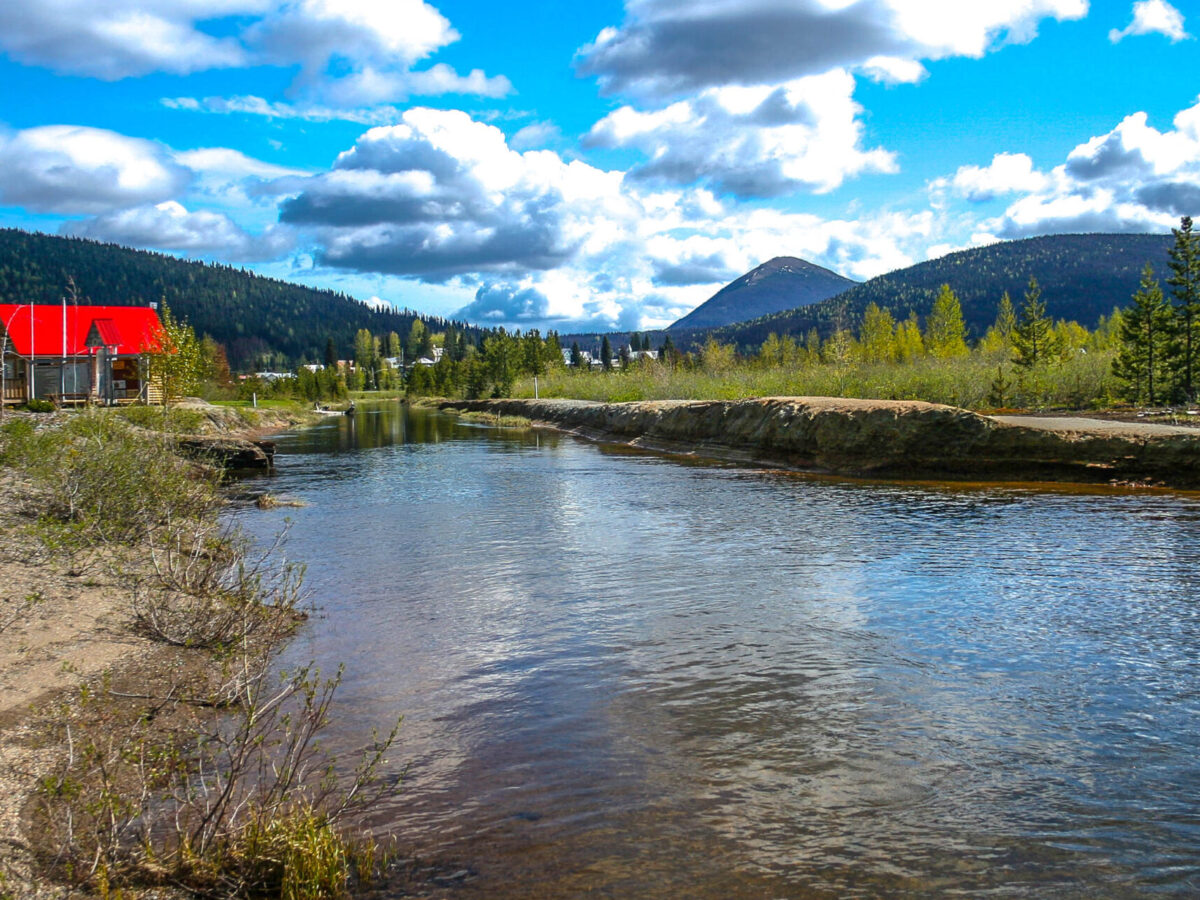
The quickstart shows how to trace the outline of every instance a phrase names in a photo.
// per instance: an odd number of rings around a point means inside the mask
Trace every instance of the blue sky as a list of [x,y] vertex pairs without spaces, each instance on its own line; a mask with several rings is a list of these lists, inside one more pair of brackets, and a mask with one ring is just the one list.
[[1074,231],[1166,231],[1183,214],[1200,214],[1200,10],[1182,0],[629,0],[565,5],[544,0],[429,0],[108,0],[5,0],[0,18],[0,225],[88,237],[223,263],[392,304],[493,325],[567,331],[658,328],[683,315],[733,278],[775,255],[794,254],[860,280],[957,249],[995,240]]

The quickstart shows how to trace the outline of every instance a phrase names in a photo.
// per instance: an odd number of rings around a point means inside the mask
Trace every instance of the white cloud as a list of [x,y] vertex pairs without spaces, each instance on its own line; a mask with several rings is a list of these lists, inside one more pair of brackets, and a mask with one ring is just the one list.
[[922,63],[916,60],[897,57],[881,56],[876,56],[866,60],[861,67],[864,73],[874,80],[888,84],[918,83],[928,75],[928,71]]
[[1041,185],[1033,185],[1024,196],[1014,201],[1001,217],[982,223],[982,231],[1002,237],[1017,237],[1056,232],[1106,231],[1110,232],[1165,231],[1183,215],[1200,214],[1200,102],[1175,116],[1173,130],[1162,132],[1150,126],[1145,112],[1129,115],[1112,130],[1075,147],[1062,165],[1053,168]]
[[99,129],[77,126],[58,125],[37,127],[6,135],[0,133],[0,203],[21,206],[32,211],[74,214],[102,213],[138,204],[159,202],[174,197],[188,185],[191,173],[173,160],[170,151],[160,144]]
[[1116,43],[1129,36],[1157,33],[1168,37],[1173,43],[1191,37],[1185,30],[1184,18],[1178,10],[1165,0],[1140,0],[1133,5],[1133,20],[1124,30],[1112,29],[1109,34],[1110,41]]
[[400,119],[403,110],[391,105],[382,105],[367,107],[338,107],[308,103],[292,103],[284,101],[270,101],[252,94],[229,97],[206,97],[202,99],[190,97],[162,98],[160,102],[168,108],[186,111],[225,115],[241,114],[259,116],[271,119],[293,119],[316,122],[347,121],[367,125],[392,124]]
[[18,62],[47,67],[59,73],[77,74],[112,80],[158,72],[184,74],[207,69],[247,65],[249,57],[244,46],[232,38],[214,38],[197,27],[202,21],[230,14],[253,13],[263,5],[252,0],[200,4],[189,0],[148,0],[136,3],[108,2],[98,3],[85,0],[8,0],[0,5],[0,48]]
[[654,98],[728,84],[775,84],[837,68],[868,69],[907,81],[918,75],[916,61],[960,56],[979,57],[1001,42],[1026,42],[1035,36],[1038,23],[1045,18],[1077,19],[1087,14],[1088,0],[990,0],[984,3],[955,0],[803,0],[710,0],[682,5],[674,0],[626,0],[627,21],[619,28],[606,28],[579,54],[578,67],[581,74],[597,76],[607,91]]
[[940,179],[931,186],[935,189],[949,187],[959,196],[973,202],[982,202],[990,200],[1001,194],[1037,191],[1047,186],[1050,180],[1048,176],[1036,170],[1030,157],[1022,153],[997,153],[988,167],[964,166],[959,168],[952,179]]
[[645,152],[648,161],[632,169],[633,177],[662,183],[705,184],[720,192],[742,196],[771,197],[804,189],[823,193],[839,186],[846,178],[866,171],[895,172],[897,167],[894,155],[886,150],[862,148],[862,127],[857,118],[862,109],[853,101],[854,78],[842,69],[777,86],[707,88],[693,99],[678,102],[656,112],[641,112],[626,105],[597,122],[586,137],[587,145],[609,147],[636,147]]
[[500,129],[475,121],[463,112],[415,108],[404,112],[401,125],[370,129],[351,149],[340,155],[332,171],[299,184],[299,195],[282,205],[282,221],[317,229],[323,239],[322,262],[335,266],[419,276],[433,281],[472,271],[553,268],[574,255],[581,247],[605,242],[605,230],[587,226],[587,214],[624,201],[620,193],[621,175],[605,173],[579,162],[565,163],[549,150],[519,153],[508,147]]
[[237,225],[226,214],[209,211],[190,211],[175,200],[162,203],[114,211],[83,222],[68,223],[62,230],[74,235],[131,246],[184,251],[196,254],[212,254],[222,259],[247,261],[277,258],[292,248],[292,237],[284,228],[276,226],[259,236],[251,235]]
[[[114,0],[100,3],[77,0],[8,0],[0,6],[0,50],[22,64],[45,66],[57,72],[113,80],[159,72],[186,74],[209,69],[269,65],[300,68],[295,87],[312,104],[360,105],[402,100],[413,94],[461,93],[495,97],[507,95],[513,87],[504,76],[489,77],[479,69],[462,76],[443,63],[419,71],[413,67],[460,36],[438,9],[421,0],[240,0]],[[217,38],[205,30],[217,20],[238,25],[234,34]]]

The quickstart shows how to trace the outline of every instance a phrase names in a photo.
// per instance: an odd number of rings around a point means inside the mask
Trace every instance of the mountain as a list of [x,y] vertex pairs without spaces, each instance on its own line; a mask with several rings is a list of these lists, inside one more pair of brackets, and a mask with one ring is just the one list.
[[815,327],[823,337],[840,327],[857,327],[867,306],[872,302],[891,311],[898,321],[914,312],[923,319],[929,313],[939,287],[948,283],[959,297],[970,336],[978,337],[993,323],[1001,295],[1007,291],[1019,311],[1031,275],[1038,280],[1049,315],[1094,328],[1100,317],[1129,304],[1145,264],[1151,262],[1161,281],[1165,276],[1172,235],[1133,234],[1077,234],[1046,236],[998,243],[961,251],[874,278],[821,302],[709,331],[719,341],[755,348],[771,333],[802,336]]
[[764,263],[729,284],[691,312],[668,327],[668,331],[720,327],[819,302],[842,292],[858,283],[829,270],[795,257],[776,257]]
[[[201,336],[208,335],[225,346],[231,366],[236,370],[323,361],[327,340],[332,337],[340,359],[352,355],[355,332],[365,327],[378,337],[393,332],[406,337],[414,320],[421,317],[433,332],[453,323],[407,310],[377,309],[344,294],[315,289],[257,275],[235,267],[208,264],[84,239],[52,236],[13,229],[0,229],[0,303],[59,303],[66,292],[68,276],[74,279],[83,302],[105,305],[143,305],[165,299],[176,317],[185,321]],[[458,329],[477,337],[485,331],[453,322]]]

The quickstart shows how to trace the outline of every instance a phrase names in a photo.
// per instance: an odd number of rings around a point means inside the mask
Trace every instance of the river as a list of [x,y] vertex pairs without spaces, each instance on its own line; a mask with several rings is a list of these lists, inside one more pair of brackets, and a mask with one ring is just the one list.
[[264,537],[291,520],[287,553],[308,565],[308,584],[320,612],[288,649],[287,664],[346,665],[330,742],[345,750],[405,716],[391,771],[407,766],[403,791],[373,818],[434,874],[420,889],[431,896],[672,898],[1195,895],[1200,889],[1200,498],[1184,494],[846,481],[682,460],[594,445],[552,433],[485,428],[432,412],[385,405],[281,437],[272,491],[304,502],[304,507],[242,513],[245,526]]

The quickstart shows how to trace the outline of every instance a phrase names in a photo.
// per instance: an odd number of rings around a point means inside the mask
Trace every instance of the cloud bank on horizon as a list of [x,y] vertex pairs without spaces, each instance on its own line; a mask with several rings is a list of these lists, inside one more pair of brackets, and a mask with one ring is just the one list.
[[1200,85],[1195,78],[1196,47],[1181,11],[1164,0],[998,0],[982,5],[943,0],[631,0],[597,9],[599,29],[548,18],[529,0],[499,10],[472,0],[399,0],[386,6],[362,0],[164,0],[97,4],[71,0],[11,0],[0,8],[0,66],[11,89],[0,107],[0,211],[4,223],[251,266],[258,271],[485,324],[565,330],[653,329],[675,321],[733,278],[774,255],[800,256],[855,278],[866,278],[961,247],[1052,232],[1166,231],[1183,214],[1200,213]]

